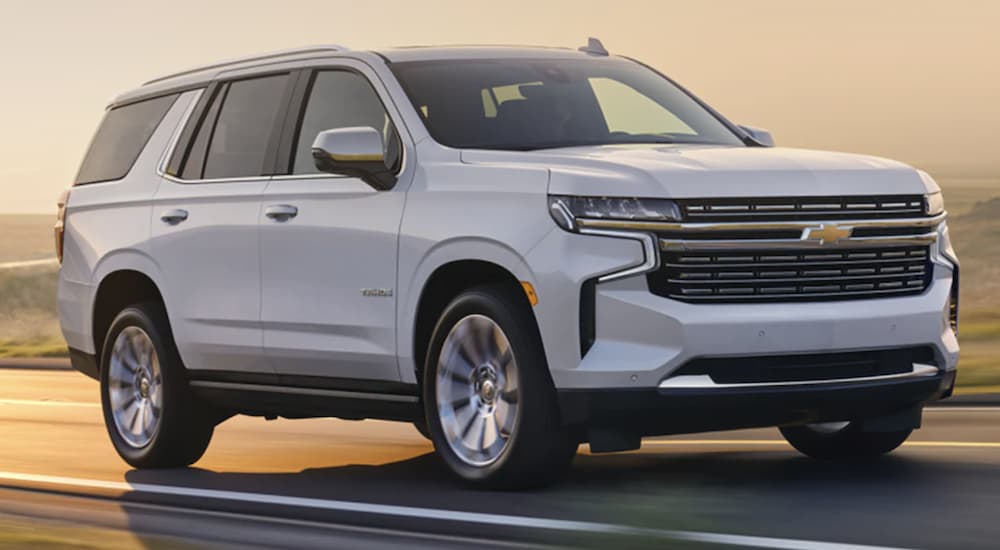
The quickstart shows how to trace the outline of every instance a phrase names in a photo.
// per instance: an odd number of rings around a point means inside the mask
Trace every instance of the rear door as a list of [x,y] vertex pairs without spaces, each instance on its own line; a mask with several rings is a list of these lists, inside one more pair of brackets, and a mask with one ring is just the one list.
[[274,177],[265,194],[260,220],[261,232],[262,316],[265,350],[283,383],[295,384],[313,377],[391,381],[400,380],[396,359],[396,280],[398,233],[406,195],[402,180],[390,191],[377,191],[360,179],[320,173],[315,167],[310,147],[318,132],[331,129],[364,126],[376,128],[383,134],[388,164],[398,166],[402,163],[402,142],[380,96],[380,89],[366,65],[344,61],[345,65],[316,70],[301,82],[300,109],[290,111],[291,126],[286,128],[286,139],[290,141],[287,175]]
[[261,287],[258,224],[262,195],[270,178],[276,145],[291,89],[291,73],[253,77],[214,84],[206,92],[171,159],[154,201],[152,228],[152,253],[165,279],[164,297],[181,357],[188,368],[197,371],[228,371],[273,372],[263,357],[263,333],[260,323],[260,295]]

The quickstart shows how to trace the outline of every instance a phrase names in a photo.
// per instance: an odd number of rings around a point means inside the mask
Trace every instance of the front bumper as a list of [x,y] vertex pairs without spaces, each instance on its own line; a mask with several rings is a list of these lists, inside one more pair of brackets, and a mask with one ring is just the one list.
[[[953,271],[951,264],[935,263],[933,280],[925,292],[914,296],[815,303],[715,304],[690,304],[656,296],[650,292],[644,277],[640,276],[596,285],[594,300],[595,339],[593,344],[576,363],[550,361],[553,380],[558,389],[654,389],[684,365],[693,359],[845,352],[924,346],[934,349],[934,364],[944,371],[955,371],[959,350],[957,338],[945,315],[952,289]],[[546,346],[555,345],[559,350],[547,350],[550,356],[566,357],[572,344],[546,339]],[[573,345],[572,352],[581,357],[580,348]]]
[[677,388],[590,390],[559,390],[558,395],[563,421],[578,431],[581,440],[590,441],[597,434],[615,433],[634,438],[648,436],[848,420],[861,420],[883,416],[921,404],[950,392],[955,376],[954,372],[939,371],[933,375],[880,381],[710,389],[681,389]]

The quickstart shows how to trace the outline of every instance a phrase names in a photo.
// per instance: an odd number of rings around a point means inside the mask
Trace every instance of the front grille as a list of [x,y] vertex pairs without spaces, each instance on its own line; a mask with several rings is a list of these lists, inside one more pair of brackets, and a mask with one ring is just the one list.
[[793,355],[710,358],[695,359],[685,364],[672,375],[709,375],[716,384],[766,383],[817,381],[872,377],[906,373],[911,372],[914,363],[935,365],[936,361],[933,349],[925,347],[915,347],[872,351]]
[[736,250],[701,252],[662,252],[661,267],[647,276],[650,288],[654,294],[686,302],[717,303],[780,301],[811,301],[863,299],[909,295],[922,293],[930,283],[932,272],[929,250],[926,246],[860,248],[801,251],[793,250]]
[[804,220],[874,219],[916,217],[924,216],[924,198],[920,195],[880,195],[873,196],[767,197],[708,199],[681,199],[677,201],[681,208],[686,222],[718,222]]

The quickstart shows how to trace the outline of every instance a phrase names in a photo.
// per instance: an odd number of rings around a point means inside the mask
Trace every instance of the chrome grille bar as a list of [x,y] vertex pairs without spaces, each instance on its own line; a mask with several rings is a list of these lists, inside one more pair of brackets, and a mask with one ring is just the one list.
[[[700,222],[696,223],[678,222],[644,222],[640,221],[580,218],[576,220],[580,227],[600,229],[613,229],[635,231],[672,232],[686,231],[709,232],[730,232],[739,231],[746,232],[776,230],[798,230],[802,231],[822,225],[824,220],[767,221],[745,222]],[[894,219],[853,219],[835,222],[854,229],[870,229],[935,228],[947,218],[945,213],[936,216]]]
[[762,219],[817,219],[821,218],[840,219],[869,215],[884,218],[921,215],[925,211],[924,198],[920,195],[886,195],[882,196],[849,196],[773,197],[706,199],[681,199],[677,201],[688,220],[695,221],[700,219],[752,221]]
[[922,292],[929,283],[932,273],[929,246],[895,247],[857,249],[837,248],[777,253],[771,250],[664,251],[661,268],[648,276],[651,292],[680,301],[701,302],[820,301],[908,295]]
[[841,248],[856,248],[880,246],[898,247],[921,246],[927,246],[937,242],[937,232],[910,236],[885,236],[843,239],[838,241],[834,244],[828,244],[821,241],[797,239],[743,239],[721,240],[694,240],[660,239],[660,248],[664,251],[730,250],[744,249],[749,250],[767,249],[778,250],[820,249]]

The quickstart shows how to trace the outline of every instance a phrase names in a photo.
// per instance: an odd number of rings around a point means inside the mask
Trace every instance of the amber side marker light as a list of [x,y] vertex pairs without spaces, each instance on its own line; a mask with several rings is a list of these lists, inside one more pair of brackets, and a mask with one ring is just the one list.
[[520,283],[529,301],[532,306],[536,306],[538,303],[538,297],[534,289],[532,284],[526,281],[521,281]]
[[55,245],[57,258],[61,265],[63,258],[64,235],[65,227],[66,207],[69,197],[70,192],[68,189],[63,191],[58,200],[58,209],[57,220],[54,227]]

